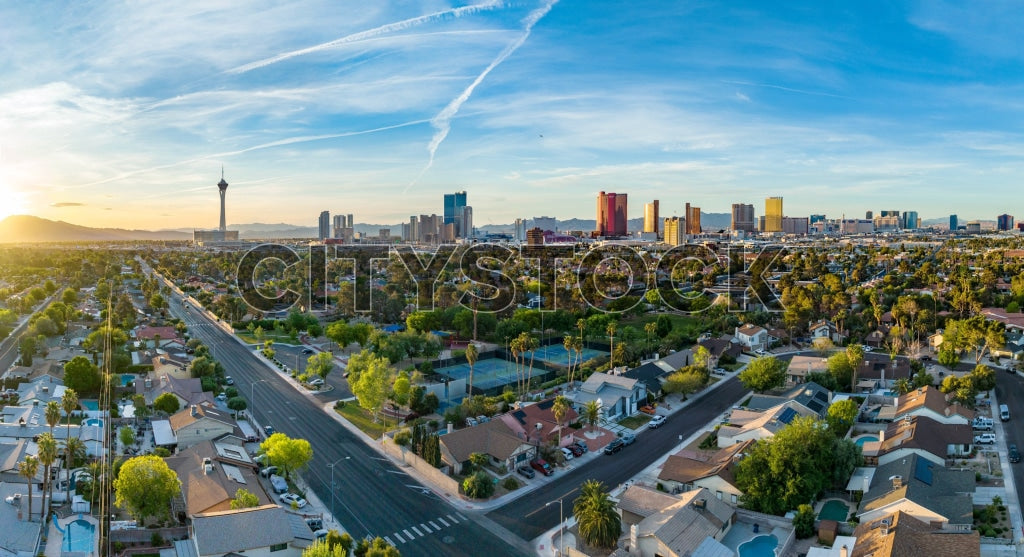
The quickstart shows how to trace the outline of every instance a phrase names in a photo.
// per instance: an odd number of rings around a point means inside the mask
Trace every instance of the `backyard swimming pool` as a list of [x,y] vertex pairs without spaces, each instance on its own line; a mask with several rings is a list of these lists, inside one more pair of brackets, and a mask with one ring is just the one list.
[[133,383],[136,379],[136,375],[130,374],[122,374],[121,377],[122,386],[127,386]]
[[863,448],[863,445],[867,442],[874,442],[878,441],[878,436],[870,435],[863,435],[855,439],[855,444],[859,447]]
[[67,552],[93,553],[95,550],[95,526],[83,519],[78,519],[68,524],[64,531],[61,546],[62,551]]
[[776,557],[775,549],[777,548],[779,541],[777,537],[773,535],[760,535],[747,542],[741,544],[738,548],[739,557]]
[[90,418],[83,421],[82,425],[86,426],[103,427],[103,420],[96,418]]
[[87,399],[80,401],[81,406],[87,410],[92,411],[98,411],[99,407],[98,404],[98,400],[94,399]]

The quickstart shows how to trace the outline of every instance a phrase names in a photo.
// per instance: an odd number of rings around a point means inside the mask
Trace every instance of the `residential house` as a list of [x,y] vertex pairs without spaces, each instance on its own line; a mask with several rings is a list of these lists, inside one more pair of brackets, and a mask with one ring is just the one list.
[[1024,331],[1024,312],[1011,313],[1002,308],[995,308],[985,307],[979,312],[984,316],[986,320],[1002,322],[1008,331],[1011,330]]
[[862,392],[879,388],[892,388],[894,381],[903,378],[910,380],[912,376],[912,370],[909,359],[900,357],[893,360],[889,354],[879,353],[865,353],[863,361],[858,368],[857,375],[858,382],[857,387]]
[[976,484],[974,471],[946,468],[916,454],[910,454],[905,457],[877,467],[870,489],[863,495],[858,517],[862,524],[880,519],[898,511],[902,511],[924,522],[942,524],[944,529],[956,531],[970,531],[973,524],[973,496]]
[[302,550],[313,543],[313,534],[300,515],[287,512],[278,505],[261,505],[261,506],[238,510],[213,512],[194,517],[189,528],[196,557],[222,557],[226,555],[244,555],[248,557],[301,557]]
[[510,411],[495,418],[504,421],[506,426],[520,439],[536,442],[539,438],[545,443],[556,443],[561,439],[563,445],[570,443],[572,430],[564,426],[575,421],[579,418],[577,412],[570,407],[563,418],[561,424],[556,422],[552,408],[556,398],[552,397],[534,404],[526,404],[515,410]]
[[161,344],[166,341],[178,338],[178,334],[174,327],[170,326],[143,326],[135,329],[132,333],[135,339],[142,340],[151,341],[158,336],[161,340]]
[[[21,440],[35,441],[40,435],[51,430],[45,420],[45,406],[32,405],[30,406],[5,406],[0,411],[0,445],[7,443],[15,443]],[[70,435],[83,441],[88,456],[99,456],[104,454],[103,445],[103,426],[101,422],[87,421],[84,425],[71,424],[70,429]],[[62,424],[53,429],[53,434],[59,445],[63,444],[69,432],[68,426]]]
[[170,426],[178,445],[179,449],[188,448],[203,441],[214,440],[233,433],[238,428],[235,420],[227,413],[211,406],[201,405],[191,405],[169,417]]
[[734,359],[739,357],[742,353],[743,346],[733,337],[728,335],[722,335],[721,337],[713,338],[698,341],[698,345],[703,347],[708,350],[711,357],[711,363],[712,367],[716,366],[719,359],[726,355],[730,356]]
[[47,402],[54,401],[60,403],[64,393],[65,387],[62,380],[50,375],[41,375],[30,381],[19,385],[17,389],[19,405],[28,406],[36,404],[40,406],[46,406]]
[[877,329],[869,333],[865,338],[865,344],[872,348],[879,348],[883,347],[887,337],[886,333],[881,330]]
[[50,359],[34,359],[31,366],[25,366],[15,365],[2,375],[8,379],[22,379],[28,381],[33,381],[46,376],[62,380],[64,375],[63,363]]
[[[0,482],[21,484],[24,490],[25,478],[19,475],[18,464],[23,461],[27,455],[38,456],[38,449],[35,443],[30,439],[18,439],[11,442],[0,443]],[[44,479],[42,466],[34,476],[40,486]],[[35,485],[33,489],[38,489],[39,485]]]
[[879,466],[915,454],[940,466],[946,466],[946,459],[964,457],[970,454],[973,448],[973,432],[971,426],[966,424],[948,424],[939,422],[925,415],[908,415],[901,419],[893,422],[880,432],[878,441],[864,443],[862,450],[867,466]]
[[794,401],[815,414],[820,418],[824,418],[833,399],[831,391],[812,381],[794,386],[780,395],[753,394],[746,403],[745,409],[755,411],[766,411],[788,401]]
[[180,407],[186,407],[190,405],[203,405],[214,406],[214,400],[211,393],[203,391],[201,380],[197,378],[180,379],[171,375],[164,374],[155,379],[153,373],[140,380],[135,381],[136,394],[143,394],[147,405],[152,405],[155,399],[165,393],[170,393],[178,398]]
[[999,348],[991,348],[990,355],[997,358],[1006,358],[1014,360],[1021,360],[1024,355],[1024,335],[1020,330],[1012,329],[1005,332],[1005,342],[1003,346]]
[[897,398],[894,406],[886,405],[880,409],[877,417],[878,421],[886,422],[902,419],[908,416],[926,416],[945,424],[970,424],[976,413],[954,401],[950,402],[945,394],[935,387],[926,386],[912,391]]
[[214,512],[231,510],[230,504],[238,489],[245,489],[257,496],[261,505],[273,504],[260,483],[257,473],[257,466],[242,447],[233,444],[203,441],[165,459],[168,466],[177,474],[181,484],[181,491],[184,502],[184,509],[189,517]]
[[836,324],[828,320],[822,320],[815,323],[809,322],[808,326],[809,336],[812,340],[821,338],[829,340],[837,345],[842,344],[845,339],[845,335],[840,334],[839,330]]
[[815,356],[794,355],[788,366],[786,379],[788,384],[800,384],[805,382],[808,375],[812,373],[827,373],[827,359]]
[[706,489],[696,489],[677,496],[667,496],[647,487],[635,485],[629,487],[620,499],[618,507],[622,516],[622,527],[628,534],[628,554],[644,557],[681,557],[693,555],[719,555],[732,553],[721,542],[735,522],[736,513],[734,508],[716,498]]
[[739,459],[748,448],[752,441],[746,441],[713,451],[686,449],[668,456],[657,479],[673,492],[686,491],[698,488],[705,488],[717,498],[736,505],[742,493],[735,483],[735,469]]
[[748,323],[735,329],[734,339],[748,351],[768,350],[769,345],[769,336],[767,330],[759,326]]
[[650,362],[629,370],[622,374],[623,377],[637,380],[643,383],[647,392],[652,396],[656,397],[660,397],[662,393],[662,380],[675,370],[667,371],[657,364],[659,362]]
[[21,495],[21,501],[17,504],[0,503],[0,555],[7,557],[29,557],[38,555],[41,535],[45,527],[49,527],[48,521],[39,517],[44,513],[40,489],[33,488],[32,515],[32,521],[26,520],[28,513],[28,505],[25,481],[20,481],[16,483],[0,482],[0,500]]
[[851,557],[980,557],[980,539],[978,531],[953,531],[917,518],[905,512],[898,511],[869,522],[862,521],[853,532],[856,542],[853,548],[845,554]]
[[537,441],[536,437],[530,438],[523,432],[518,434],[509,427],[503,419],[493,419],[478,425],[458,430],[439,437],[439,442],[442,461],[451,467],[454,474],[459,474],[474,452],[487,454],[493,464],[504,467],[510,471],[521,465],[525,465],[536,452]]
[[778,431],[800,416],[807,416],[818,418],[817,414],[796,401],[790,400],[775,407],[762,412],[738,409],[732,412],[728,423],[721,426],[718,431],[718,446],[722,448],[746,441],[770,438]]
[[580,387],[579,392],[575,394],[574,401],[578,413],[586,403],[592,400],[599,401],[603,418],[610,421],[634,415],[640,407],[646,404],[646,388],[643,382],[636,379],[600,372],[591,375]]

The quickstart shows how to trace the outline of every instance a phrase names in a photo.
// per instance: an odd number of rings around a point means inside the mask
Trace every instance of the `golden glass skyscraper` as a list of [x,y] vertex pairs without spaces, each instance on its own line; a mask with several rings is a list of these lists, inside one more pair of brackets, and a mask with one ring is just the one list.
[[783,231],[782,223],[783,215],[783,197],[770,197],[765,199],[765,208],[764,229],[762,232],[770,233]]

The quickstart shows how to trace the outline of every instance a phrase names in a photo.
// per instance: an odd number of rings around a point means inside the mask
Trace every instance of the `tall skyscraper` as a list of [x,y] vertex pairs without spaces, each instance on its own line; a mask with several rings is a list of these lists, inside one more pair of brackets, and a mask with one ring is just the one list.
[[517,241],[522,242],[526,240],[526,219],[520,218],[516,218],[514,224],[514,240]]
[[745,204],[737,203],[732,205],[732,216],[730,229],[734,230],[752,232],[755,228],[754,206],[750,204]]
[[460,237],[464,238],[470,238],[473,234],[473,212],[471,206],[466,206],[462,208],[462,213],[460,225],[461,229]]
[[453,224],[454,226],[456,237],[467,237],[471,232],[464,221],[465,214],[464,210],[467,206],[467,194],[465,190],[451,194],[444,194],[444,203],[443,224]]
[[958,229],[958,216],[954,214],[949,216],[949,228],[951,232],[956,232]]
[[318,222],[318,239],[324,240],[330,237],[330,225],[331,223],[329,211],[321,211]]
[[[550,231],[555,232],[558,228],[558,220],[554,217],[543,216],[541,217],[533,217],[533,226],[539,228],[543,231]],[[525,237],[525,230],[524,232],[524,239]]]
[[997,231],[1008,231],[1013,230],[1014,226],[1014,217],[1010,215],[1006,214],[1002,214],[997,217]]
[[686,243],[686,220],[678,217],[672,217],[670,218],[665,218],[663,222],[663,228],[664,234],[663,241],[669,245],[674,246],[681,245]]
[[813,225],[813,224],[826,221],[826,215],[820,214],[815,215],[813,214],[809,216],[809,224]]
[[766,199],[765,204],[764,227],[762,231],[768,233],[782,232],[783,202],[783,197],[770,197]]
[[653,233],[657,234],[659,231],[659,202],[657,199],[652,202],[644,205],[644,223],[643,232],[648,233]]
[[865,215],[865,219],[868,220],[872,220],[873,218],[873,212],[869,210],[870,211],[866,211]]
[[226,216],[225,201],[226,191],[229,185],[224,178],[224,172],[222,166],[222,177],[218,184],[220,200],[220,212],[219,229],[222,233],[226,231]]
[[627,228],[627,194],[606,193],[601,191],[597,199],[597,235],[602,236],[624,236],[628,233]]
[[904,211],[901,218],[901,227],[905,230],[913,230],[918,228],[918,213],[915,211]]
[[701,211],[699,207],[693,207],[688,203],[686,203],[684,211],[685,227],[685,233],[688,235],[695,235],[701,233],[701,228],[700,215]]

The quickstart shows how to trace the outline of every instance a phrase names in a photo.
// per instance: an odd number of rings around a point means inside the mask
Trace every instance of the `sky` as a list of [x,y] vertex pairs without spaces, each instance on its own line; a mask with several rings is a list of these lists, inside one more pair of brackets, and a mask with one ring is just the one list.
[[643,203],[659,198],[662,216],[678,215],[687,201],[707,212],[728,212],[732,203],[750,203],[762,215],[766,196],[782,196],[788,216],[862,217],[866,210],[916,210],[925,220],[957,213],[963,219],[1020,213],[1017,191],[1024,166],[1024,12],[1016,2],[987,1],[982,10],[960,1],[793,2],[786,6],[758,1],[485,0],[236,2],[179,0],[167,2],[0,2],[0,217],[23,213],[90,226],[155,229],[217,226],[219,206],[216,185],[225,169],[228,223],[289,223],[313,227],[321,210],[355,215],[356,222],[394,224],[420,213],[442,213],[442,194],[466,189],[477,226],[539,216],[593,219],[597,191],[629,193],[631,218],[643,216]]

